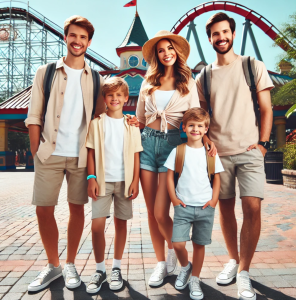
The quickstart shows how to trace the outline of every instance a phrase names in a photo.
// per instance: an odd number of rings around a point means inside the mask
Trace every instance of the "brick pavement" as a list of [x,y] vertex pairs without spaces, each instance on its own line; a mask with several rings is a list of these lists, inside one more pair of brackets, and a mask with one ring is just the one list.
[[[95,263],[92,251],[91,236],[91,224],[90,205],[85,206],[86,221],[76,261],[77,268],[81,275],[83,282],[81,286],[73,291],[67,290],[61,277],[40,293],[27,293],[27,285],[46,264],[46,258],[38,231],[34,207],[30,205],[33,186],[33,172],[1,172],[0,180],[0,300],[14,300],[19,299],[26,300],[49,299],[54,300],[125,299],[154,299],[189,299],[188,288],[180,292],[173,289],[176,276],[168,277],[160,288],[151,288],[146,284],[155,265],[156,261],[149,233],[146,209],[142,193],[134,202],[134,218],[128,222],[128,232],[127,243],[122,263],[123,277],[125,281],[124,288],[118,292],[111,292],[105,282],[98,295],[90,296],[85,292],[86,284],[95,269]],[[263,202],[262,211],[262,229],[260,241],[257,248],[250,271],[253,281],[253,285],[258,294],[257,299],[288,300],[296,298],[296,190],[288,189],[282,186],[272,185],[265,185],[266,198]],[[219,215],[216,209],[214,229],[211,245],[206,247],[206,257],[201,276],[205,299],[237,299],[236,285],[218,286],[215,282],[215,275],[221,270],[224,263],[228,261],[227,253],[219,225]],[[66,257],[66,237],[67,223],[69,215],[66,200],[66,185],[64,181],[55,214],[60,232],[59,249],[62,266]],[[107,273],[110,274],[113,255],[114,224],[111,217],[106,223],[106,253]],[[238,199],[236,208],[236,212],[240,229],[242,221],[241,206]],[[188,242],[187,249],[192,256],[192,246]]]

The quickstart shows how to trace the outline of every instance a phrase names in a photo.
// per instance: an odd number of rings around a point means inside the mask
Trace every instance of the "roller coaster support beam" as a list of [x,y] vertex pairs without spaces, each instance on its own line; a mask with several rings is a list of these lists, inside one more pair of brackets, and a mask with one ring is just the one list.
[[191,32],[192,32],[194,37],[198,52],[200,57],[202,61],[206,63],[206,61],[201,47],[198,35],[195,26],[196,28],[196,26],[193,21],[190,21],[189,25],[187,26],[188,28],[187,34],[186,38],[189,43]]
[[242,24],[244,25],[242,39],[241,45],[241,49],[240,54],[243,55],[245,54],[245,49],[246,43],[247,35],[248,31],[251,39],[251,40],[256,56],[258,60],[263,61],[262,57],[259,50],[255,37],[251,27],[252,25],[250,20],[246,18],[245,23]]

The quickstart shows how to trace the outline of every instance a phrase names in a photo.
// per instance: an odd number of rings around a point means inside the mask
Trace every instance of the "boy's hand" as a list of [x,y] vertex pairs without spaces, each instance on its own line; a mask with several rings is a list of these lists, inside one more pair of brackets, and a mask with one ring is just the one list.
[[202,209],[204,209],[208,206],[212,206],[210,207],[215,208],[217,204],[218,201],[212,199],[209,201],[204,205]]
[[98,196],[99,196],[99,187],[97,182],[95,178],[92,178],[88,180],[88,187],[87,192],[88,190],[88,196],[92,198],[95,202],[96,201]]
[[132,182],[132,183],[129,189],[129,200],[133,200],[138,196],[139,192],[139,186],[138,182]]
[[186,207],[186,206],[181,200],[176,197],[177,198],[172,199],[171,201],[174,207],[180,205],[184,207]]
[[135,117],[137,116],[133,116],[128,114],[126,116],[128,117],[127,121],[128,125],[133,126],[139,127],[140,124],[137,118]]

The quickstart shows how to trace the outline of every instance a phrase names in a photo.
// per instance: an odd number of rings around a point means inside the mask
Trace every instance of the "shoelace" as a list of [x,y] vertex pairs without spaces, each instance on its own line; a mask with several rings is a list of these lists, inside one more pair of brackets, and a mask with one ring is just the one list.
[[77,272],[74,264],[72,264],[74,265],[70,264],[68,265],[67,265],[66,269],[67,277],[68,277],[72,278],[77,276]]
[[117,270],[113,270],[115,271],[112,271],[111,277],[111,281],[118,281],[120,276],[120,272]]
[[191,279],[191,291],[194,292],[202,292],[200,287],[199,280],[195,279]]
[[245,290],[251,290],[251,282],[249,277],[247,276],[239,276],[240,280],[240,284],[242,289]]
[[225,267],[221,273],[222,274],[230,274],[230,273],[235,267],[235,265],[230,263],[226,263],[225,265],[224,263],[224,267]]
[[188,272],[182,269],[181,270],[177,278],[177,280],[179,280],[183,282],[186,278],[186,272]]
[[97,274],[93,274],[90,280],[90,283],[88,284],[93,284],[97,283],[102,275],[99,273],[95,273]]
[[49,274],[52,269],[53,268],[46,267],[48,268],[45,268],[39,273],[35,279],[40,279],[44,278]]

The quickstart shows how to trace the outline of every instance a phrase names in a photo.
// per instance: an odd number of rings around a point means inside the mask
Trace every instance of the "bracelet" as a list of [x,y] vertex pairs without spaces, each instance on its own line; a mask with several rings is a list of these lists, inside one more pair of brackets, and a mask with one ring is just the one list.
[[88,180],[92,178],[96,178],[94,179],[98,178],[94,175],[88,175],[87,177],[87,181]]

